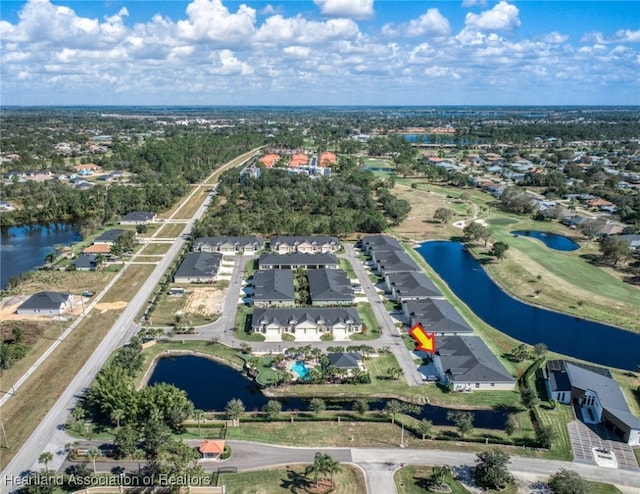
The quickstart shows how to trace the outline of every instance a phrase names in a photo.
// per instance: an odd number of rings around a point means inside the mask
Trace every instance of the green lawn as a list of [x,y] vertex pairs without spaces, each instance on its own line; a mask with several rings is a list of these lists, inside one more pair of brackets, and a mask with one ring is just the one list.
[[380,328],[372,309],[368,302],[358,303],[356,308],[359,316],[366,328],[365,332],[361,334],[355,334],[352,336],[352,340],[372,340],[378,338],[380,335]]
[[343,258],[339,258],[340,268],[346,272],[347,276],[351,279],[355,279],[358,277],[357,276],[349,260]]
[[[219,475],[218,485],[224,485],[227,492],[234,494],[280,494],[305,492],[304,489],[314,478],[305,478],[303,465],[289,465],[282,468]],[[335,490],[331,491],[334,494],[366,494],[366,486],[364,477],[361,470],[350,465],[342,464],[339,472],[334,475]]]
[[[426,466],[419,466],[409,465],[397,470],[394,474],[394,478],[398,494],[422,494],[427,492],[428,480],[432,473],[432,467]],[[454,480],[451,480],[446,483],[451,489],[451,494],[469,494],[469,491],[458,482]]]
[[588,482],[591,486],[592,490],[592,494],[622,494],[622,492],[614,485],[597,482]]

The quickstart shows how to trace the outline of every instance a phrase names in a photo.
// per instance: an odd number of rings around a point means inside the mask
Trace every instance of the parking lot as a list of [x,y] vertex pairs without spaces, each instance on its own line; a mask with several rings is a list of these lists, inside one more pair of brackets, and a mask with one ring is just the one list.
[[[628,470],[640,470],[636,461],[633,449],[627,444],[621,441],[617,436],[607,429],[601,424],[586,424],[578,419],[568,423],[568,431],[576,462],[581,463],[596,464],[593,454],[593,448],[603,448],[614,452],[618,463],[618,468]],[[581,413],[576,409],[576,414]]]

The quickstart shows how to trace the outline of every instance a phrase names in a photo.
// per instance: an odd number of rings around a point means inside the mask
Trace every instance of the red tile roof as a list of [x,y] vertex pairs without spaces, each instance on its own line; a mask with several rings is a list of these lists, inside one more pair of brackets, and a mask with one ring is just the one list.
[[269,168],[273,167],[276,162],[280,159],[280,156],[276,154],[267,154],[258,160],[262,163],[268,168]]
[[199,448],[200,453],[204,454],[208,454],[223,453],[225,445],[225,440],[205,440],[200,443]]
[[335,154],[331,152],[323,152],[320,154],[319,165],[325,167],[329,167],[333,166],[337,164],[337,159]]
[[308,164],[309,160],[308,156],[304,154],[294,154],[291,158],[291,160],[289,164],[289,167],[294,167],[306,165]]

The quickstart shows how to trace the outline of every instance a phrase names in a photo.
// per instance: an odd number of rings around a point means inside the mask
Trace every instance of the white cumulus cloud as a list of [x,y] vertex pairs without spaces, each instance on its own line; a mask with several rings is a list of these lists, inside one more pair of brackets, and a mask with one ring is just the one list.
[[314,3],[319,7],[322,14],[331,17],[341,17],[357,19],[368,19],[373,17],[374,13],[373,5],[375,0],[314,0]]
[[232,13],[223,5],[221,0],[194,0],[186,9],[188,19],[177,21],[177,31],[179,36],[186,40],[216,42],[222,45],[233,45],[251,36],[255,30],[256,10],[241,4],[236,13]]
[[451,30],[448,19],[443,16],[437,8],[431,8],[417,19],[413,19],[406,23],[396,24],[389,23],[383,26],[382,33],[388,37],[404,36],[408,37],[429,36],[444,36],[449,34]]
[[466,15],[465,23],[466,27],[473,28],[482,31],[510,31],[520,26],[521,22],[519,18],[519,9],[505,1],[501,1],[491,9],[478,14],[470,13]]
[[356,37],[359,33],[359,29],[356,23],[349,19],[331,19],[324,22],[306,20],[300,15],[290,18],[286,18],[280,15],[276,15],[266,19],[255,35],[254,41],[260,43],[278,43],[283,42],[303,45],[316,44],[332,40],[346,39]]

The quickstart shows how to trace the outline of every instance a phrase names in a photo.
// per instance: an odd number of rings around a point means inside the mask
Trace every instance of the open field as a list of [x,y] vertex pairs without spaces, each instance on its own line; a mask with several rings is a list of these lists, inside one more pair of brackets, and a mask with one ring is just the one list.
[[[304,492],[304,487],[314,480],[311,474],[309,479],[304,478],[304,465],[286,466],[288,467],[228,474],[219,474],[218,485],[225,485],[227,492],[235,494],[285,494],[294,492]],[[366,494],[366,486],[364,477],[361,470],[348,464],[341,464],[340,469],[333,477],[336,488],[331,493],[336,494]]]
[[168,243],[147,243],[144,248],[140,253],[147,256],[157,255],[161,255],[165,254],[170,248],[172,244]]
[[116,273],[103,270],[91,272],[85,271],[54,271],[33,271],[15,288],[8,292],[13,295],[29,295],[39,291],[48,290],[79,294],[86,290],[98,291],[108,283]]
[[180,324],[188,326],[196,326],[208,323],[214,320],[216,315],[221,313],[224,302],[225,292],[223,289],[213,286],[200,286],[194,285],[185,287],[187,293],[183,296],[170,296],[166,293],[161,294],[158,300],[158,303],[151,316],[152,324],[162,326],[173,325],[176,321],[176,314],[180,314]]
[[179,208],[174,217],[174,219],[190,219],[195,213],[205,199],[209,195],[209,190],[201,186],[193,195],[181,208]]
[[186,223],[165,223],[159,231],[156,237],[161,238],[177,238],[182,232],[186,228]]
[[123,274],[121,278],[117,282],[105,295],[100,302],[106,303],[110,303],[123,301],[127,302],[132,299],[134,295],[144,283],[148,277],[155,268],[155,265],[130,265]]

